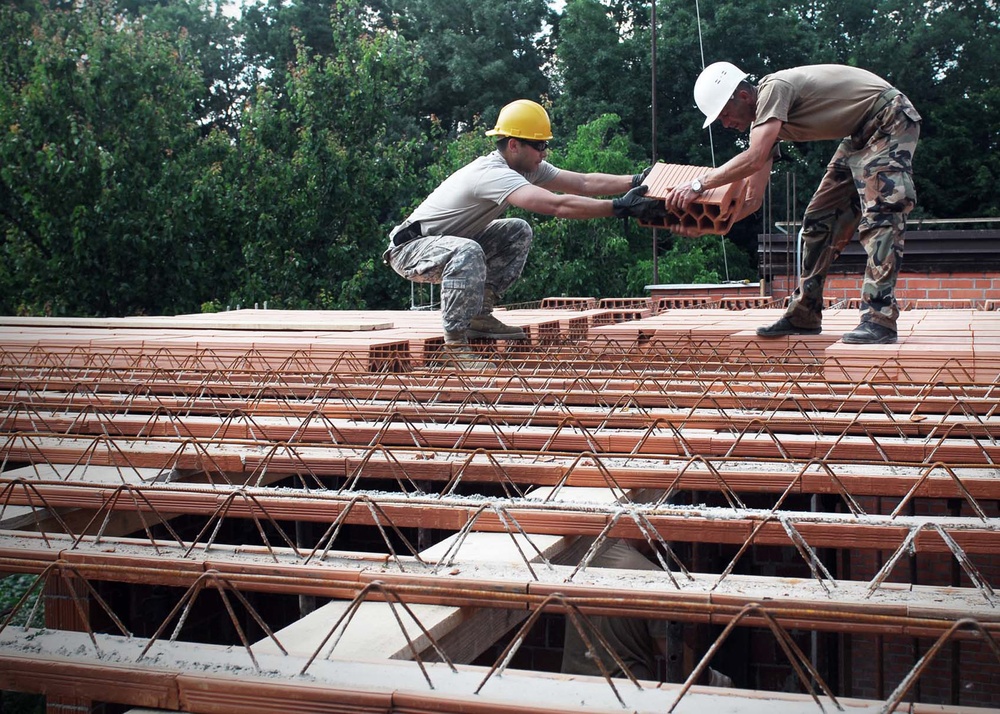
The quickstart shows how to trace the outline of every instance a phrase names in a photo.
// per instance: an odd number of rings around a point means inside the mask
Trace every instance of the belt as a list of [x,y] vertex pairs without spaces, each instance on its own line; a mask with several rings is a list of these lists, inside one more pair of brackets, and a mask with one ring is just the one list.
[[900,90],[894,87],[889,87],[881,92],[878,96],[874,104],[868,113],[868,117],[871,118],[875,116],[880,112],[895,98],[901,94]]
[[392,242],[395,247],[401,246],[413,240],[423,237],[421,227],[419,222],[411,222],[413,223],[404,224],[402,228],[395,233],[392,237]]

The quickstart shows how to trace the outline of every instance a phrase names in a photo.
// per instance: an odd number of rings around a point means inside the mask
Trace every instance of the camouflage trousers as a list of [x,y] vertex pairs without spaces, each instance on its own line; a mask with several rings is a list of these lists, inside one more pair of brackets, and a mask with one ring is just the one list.
[[481,234],[470,239],[454,236],[425,236],[389,250],[384,256],[387,263],[401,276],[415,282],[440,284],[442,321],[445,333],[462,333],[467,330],[473,317],[491,313],[495,302],[520,276],[526,261],[533,235],[530,225],[522,219],[495,219]]
[[919,138],[920,116],[906,97],[900,93],[868,119],[857,133],[843,140],[828,165],[825,175],[806,208],[802,228],[802,269],[800,281],[784,314],[799,327],[821,327],[824,283],[831,265],[839,256],[856,231],[867,255],[862,291],[861,322],[870,321],[895,330],[899,312],[895,297],[895,289],[902,260],[906,219],[916,202],[912,173],[912,158]]

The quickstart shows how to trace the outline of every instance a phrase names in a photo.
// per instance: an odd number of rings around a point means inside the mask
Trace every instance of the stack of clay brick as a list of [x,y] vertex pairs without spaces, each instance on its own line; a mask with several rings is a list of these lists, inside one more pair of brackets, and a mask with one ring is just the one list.
[[[644,226],[670,229],[680,227],[699,235],[728,233],[745,201],[747,179],[741,179],[730,184],[706,190],[681,214],[671,211],[662,222],[641,222]],[[664,199],[674,187],[688,183],[694,179],[705,175],[711,168],[706,167],[670,164],[659,162],[653,168],[644,183],[649,186],[646,197]]]

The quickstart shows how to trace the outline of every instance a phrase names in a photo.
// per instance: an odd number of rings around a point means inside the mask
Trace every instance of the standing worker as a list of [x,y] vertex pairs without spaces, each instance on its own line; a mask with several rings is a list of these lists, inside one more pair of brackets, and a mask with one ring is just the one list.
[[747,74],[728,62],[716,62],[703,70],[694,87],[695,102],[706,117],[705,128],[718,118],[724,127],[749,132],[749,148],[689,184],[676,187],[666,198],[666,206],[683,211],[704,189],[717,187],[770,168],[777,141],[842,140],[807,207],[802,221],[802,277],[783,316],[776,323],[756,329],[759,337],[821,333],[824,282],[830,268],[856,230],[868,257],[864,276],[860,325],[843,335],[843,342],[855,344],[879,344],[896,342],[898,310],[894,294],[902,259],[906,218],[916,201],[912,175],[912,160],[919,136],[921,117],[906,96],[883,79],[863,69],[840,65],[812,65],[783,70],[767,75],[755,86],[746,80]]
[[[501,109],[495,127],[485,134],[497,137],[496,151],[476,159],[446,178],[407,219],[390,231],[390,245],[382,257],[400,276],[416,282],[441,283],[441,311],[445,337],[444,364],[478,369],[486,364],[468,348],[468,338],[525,339],[522,328],[504,324],[491,313],[498,300],[521,274],[533,238],[532,228],[525,220],[500,218],[509,204],[535,213],[566,218],[636,217],[645,220],[661,219],[665,214],[661,201],[643,198],[647,188],[641,184],[649,170],[635,175],[583,174],[560,169],[544,160],[552,133],[547,111],[536,102],[519,98]],[[591,196],[626,194],[612,200],[599,200]]]

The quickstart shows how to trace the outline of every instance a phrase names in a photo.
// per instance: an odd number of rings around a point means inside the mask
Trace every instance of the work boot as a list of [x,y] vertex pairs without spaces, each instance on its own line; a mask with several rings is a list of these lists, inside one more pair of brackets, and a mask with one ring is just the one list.
[[484,290],[481,314],[471,320],[468,337],[473,338],[487,338],[505,340],[521,340],[528,338],[522,328],[505,324],[493,316],[492,312],[499,299],[497,292],[492,286],[487,285]]
[[851,331],[846,333],[842,337],[842,341],[849,344],[891,344],[897,342],[897,332],[892,329],[870,321],[864,321]]
[[466,338],[447,337],[445,343],[439,351],[432,356],[431,368],[442,369],[455,369],[477,371],[481,371],[489,369],[495,369],[496,365],[485,359],[471,348]]
[[469,338],[489,338],[503,340],[522,340],[528,338],[522,328],[505,324],[491,314],[475,316],[471,321],[470,326],[466,333]]
[[792,335],[810,335],[821,334],[822,327],[800,327],[792,323],[788,317],[784,316],[772,324],[757,328],[756,335],[760,337],[771,338]]

